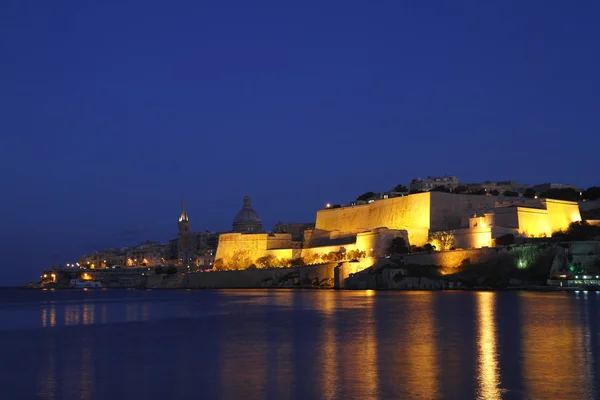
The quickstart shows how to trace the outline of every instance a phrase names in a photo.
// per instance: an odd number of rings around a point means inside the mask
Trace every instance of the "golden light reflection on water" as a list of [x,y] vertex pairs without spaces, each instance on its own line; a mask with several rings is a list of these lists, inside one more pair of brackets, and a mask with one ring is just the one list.
[[[339,385],[337,379],[344,382],[343,390],[358,399],[370,399],[377,398],[379,389],[378,380],[378,361],[375,316],[375,303],[376,297],[359,292],[350,300],[360,304],[352,308],[360,308],[352,312],[359,314],[360,319],[356,320],[352,326],[345,326],[346,340],[341,340],[333,331],[325,335],[329,338],[334,338],[329,342],[332,347],[337,343],[337,349],[330,348],[326,351],[330,354],[329,365],[337,367],[340,376],[329,382],[327,392],[332,393]],[[330,358],[334,353],[338,357],[334,359]]]
[[[585,366],[585,380],[590,386],[589,393],[594,393],[597,386],[596,380],[594,377],[594,370],[593,372],[594,361],[592,337],[596,334],[590,326],[590,322],[589,318],[596,318],[593,313],[590,312],[590,303],[587,301],[583,301],[583,312],[580,319],[580,322],[584,331],[584,336],[583,340],[584,344],[584,348],[582,352],[582,361]],[[587,292],[584,292],[584,299],[587,300]]]
[[227,344],[220,349],[219,377],[222,390],[223,399],[256,399],[265,397],[265,388],[267,381],[267,355],[268,347],[265,321],[252,321],[252,328],[246,328],[253,332],[251,338],[246,337],[245,331],[236,326],[227,326],[222,335],[228,338]]
[[67,325],[78,325],[80,322],[80,306],[78,305],[66,305],[64,309],[64,324]]
[[321,370],[318,371],[321,385],[320,392],[323,399],[327,400],[337,398],[340,390],[338,377],[339,371],[337,344],[336,321],[336,315],[334,311],[336,304],[336,292],[324,292],[319,298],[324,317],[322,337],[320,353],[320,358],[322,359]]
[[580,312],[578,306],[573,304],[569,294],[542,295],[533,293],[523,293],[520,297],[522,308],[522,320],[527,321],[523,326],[522,346],[523,350],[523,375],[527,398],[555,399],[582,399],[593,398],[593,387],[590,378],[590,374],[586,374],[588,359],[585,349],[585,338],[591,332],[585,332],[579,318]]
[[81,350],[81,378],[79,383],[80,387],[80,394],[79,399],[86,400],[91,398],[93,393],[93,378],[94,374],[93,363],[93,356],[92,347],[90,341],[92,340],[88,337],[84,337]]
[[476,297],[477,307],[477,322],[478,332],[477,338],[478,360],[478,398],[488,400],[501,399],[503,391],[500,387],[500,383],[497,348],[497,336],[495,320],[495,308],[496,292],[478,292]]
[[46,307],[42,308],[41,313],[41,321],[42,327],[54,327],[56,324],[56,310],[54,305],[49,306],[51,307]]
[[96,305],[87,303],[83,305],[83,324],[85,325],[89,325],[94,323],[95,306]]
[[435,337],[436,333],[435,320],[433,313],[434,292],[408,292],[405,297],[410,297],[405,305],[409,307],[406,322],[406,328],[402,330],[407,333],[404,342],[406,346],[405,370],[403,371],[405,390],[408,394],[408,398],[436,398],[439,388],[440,370]]

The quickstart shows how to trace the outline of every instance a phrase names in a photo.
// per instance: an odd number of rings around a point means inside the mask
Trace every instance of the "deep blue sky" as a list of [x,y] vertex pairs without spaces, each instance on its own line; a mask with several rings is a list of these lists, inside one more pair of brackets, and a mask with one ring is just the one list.
[[368,190],[385,190],[418,176],[453,174],[467,182],[513,179],[532,184],[551,181],[571,182],[584,187],[600,184],[598,169],[600,90],[600,2],[589,0],[573,2],[541,0],[490,2],[474,1],[265,1],[255,0],[183,1],[129,0],[80,1],[4,0],[0,3],[0,210],[2,284],[16,284],[35,279],[39,271],[55,262],[75,261],[80,253],[112,245],[128,245],[144,239],[165,240],[175,235],[182,195],[186,197],[193,229],[227,230],[247,191],[268,229],[277,221],[310,221],[325,202],[345,202]]

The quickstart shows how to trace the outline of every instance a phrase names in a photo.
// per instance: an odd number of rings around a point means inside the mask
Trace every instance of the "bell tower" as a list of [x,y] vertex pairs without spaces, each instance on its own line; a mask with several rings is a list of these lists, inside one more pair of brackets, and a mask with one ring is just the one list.
[[190,223],[187,211],[185,199],[183,199],[182,210],[178,222],[178,257],[184,266],[188,265],[189,259],[189,255],[190,227]]

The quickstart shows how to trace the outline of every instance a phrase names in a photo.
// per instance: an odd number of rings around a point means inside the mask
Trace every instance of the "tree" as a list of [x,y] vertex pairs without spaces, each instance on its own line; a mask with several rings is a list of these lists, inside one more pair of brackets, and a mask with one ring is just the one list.
[[500,194],[500,192],[498,190],[494,189],[490,191],[489,194],[493,196],[499,196]]
[[376,195],[375,193],[370,191],[370,192],[363,193],[362,195],[358,196],[356,200],[359,201],[368,201],[374,199],[375,199]]
[[523,197],[528,198],[535,198],[536,194],[536,191],[532,188],[527,188],[529,189],[526,189],[523,195]]
[[213,268],[216,270],[223,270],[224,268],[224,264],[222,259],[217,259],[214,261]]
[[265,255],[267,256],[260,257],[256,260],[255,264],[260,268],[272,268],[281,265],[280,261],[276,256],[272,255]]
[[435,247],[431,244],[430,243],[427,243],[423,246],[423,250],[426,251],[431,252],[435,251]]
[[506,234],[496,238],[495,244],[499,246],[506,246],[514,244],[515,240],[515,238],[513,234]]
[[395,237],[397,238],[392,239],[388,252],[391,254],[407,254],[409,251],[409,249],[404,238],[402,237]]
[[347,252],[346,255],[346,259],[351,260],[353,260],[363,258],[366,256],[366,253],[363,251],[356,249],[357,250],[352,250]]
[[303,257],[303,264],[308,265],[317,263],[320,259],[321,258],[319,254],[313,253],[314,254],[310,254]]
[[292,267],[293,266],[299,266],[304,265],[304,262],[302,258],[294,258],[289,261],[288,265]]
[[553,233],[553,238],[555,238],[566,241],[581,241],[594,239],[595,237],[600,236],[600,226],[589,225],[586,221],[577,221],[570,224],[566,231],[561,231]]
[[595,200],[600,199],[600,187],[596,186],[588,188],[584,193],[583,196],[585,200]]
[[331,208],[339,208],[343,207],[339,204],[335,204],[330,207]]
[[334,252],[336,251],[331,251],[330,253],[324,254],[321,257],[324,262],[332,262],[339,261],[343,260],[344,256],[344,253],[340,251]]
[[397,185],[391,190],[394,192],[408,192],[408,188],[404,185],[400,184],[398,185]]
[[474,195],[486,195],[487,193],[485,189],[481,188],[481,189],[472,190],[469,194]]
[[154,270],[156,275],[160,275],[165,273],[164,269],[161,267],[156,267]]
[[434,232],[430,237],[431,245],[433,245],[437,250],[442,251],[449,250],[454,246],[455,240],[453,231],[440,231],[438,232]]
[[465,185],[460,185],[456,187],[453,192],[456,194],[464,194],[468,192],[469,190],[469,188]]
[[507,190],[503,192],[502,195],[508,197],[517,197],[519,196],[519,192]]
[[582,198],[580,192],[572,188],[564,188],[562,189],[550,189],[540,194],[540,197],[554,199],[559,200],[574,201],[578,201]]
[[441,192],[450,193],[451,191],[447,187],[440,185],[439,185],[430,190],[432,191],[430,192]]

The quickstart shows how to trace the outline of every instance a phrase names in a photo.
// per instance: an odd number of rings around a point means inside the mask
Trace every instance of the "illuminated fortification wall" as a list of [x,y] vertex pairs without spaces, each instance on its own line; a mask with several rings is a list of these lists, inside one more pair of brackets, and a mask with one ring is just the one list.
[[[489,196],[459,195],[439,192],[429,192],[377,201],[364,205],[321,210],[317,212],[315,229],[305,232],[304,248],[300,249],[298,243],[292,241],[291,234],[251,234],[229,233],[220,236],[215,260],[221,260],[227,268],[230,264],[242,268],[256,262],[257,258],[272,255],[280,259],[295,259],[327,254],[331,252],[361,250],[369,257],[384,256],[392,239],[397,236],[407,237],[410,245],[421,246],[428,242],[430,232],[455,230],[456,248],[477,248],[493,246],[492,238],[504,233],[516,233],[529,237],[551,236],[553,232],[567,228],[571,222],[581,220],[578,203],[546,199],[514,199],[498,202],[499,197]],[[492,213],[486,215],[487,226],[470,226],[469,219],[475,214],[480,215],[493,209]],[[493,232],[489,226],[493,216]]]
[[342,234],[354,234],[382,227],[393,229],[407,229],[411,244],[424,244],[427,240],[430,223],[430,193],[421,193],[408,196],[376,201],[369,204],[331,209],[321,210],[317,212],[315,228],[327,231],[338,231]]
[[556,231],[567,229],[570,223],[581,220],[578,203],[574,202],[546,199],[537,200],[515,201],[512,206],[506,206],[508,203],[502,203],[494,210],[495,216],[495,226],[516,229],[519,234],[528,237],[549,237]]
[[276,234],[272,235],[266,234],[252,234],[228,233],[219,235],[219,243],[215,257],[215,260],[221,259],[225,262],[233,259],[240,260],[247,260],[249,265],[257,259],[266,255],[272,254],[280,258],[294,258],[295,252],[299,256],[299,249],[293,249],[292,243],[291,234]]
[[430,192],[431,199],[430,226],[430,231],[441,231],[450,230],[467,227],[469,226],[469,218],[473,217],[474,212],[480,214],[493,208],[498,197],[492,196],[462,195],[438,192]]
[[316,229],[351,234],[375,229],[381,227],[386,227],[390,229],[407,229],[410,245],[424,245],[428,239],[429,231],[449,230],[468,226],[468,219],[476,212],[481,212],[494,206],[495,197],[489,196],[482,196],[460,195],[437,192],[430,192],[376,201],[369,204],[356,206],[322,210],[317,212]]
[[575,202],[547,199],[543,201],[548,211],[549,223],[552,232],[568,228],[569,224],[576,221],[581,221],[581,217],[578,203]]

